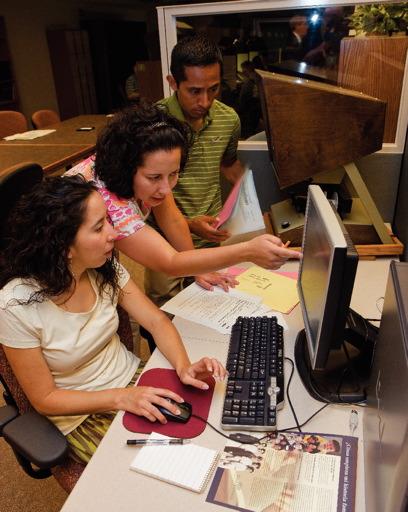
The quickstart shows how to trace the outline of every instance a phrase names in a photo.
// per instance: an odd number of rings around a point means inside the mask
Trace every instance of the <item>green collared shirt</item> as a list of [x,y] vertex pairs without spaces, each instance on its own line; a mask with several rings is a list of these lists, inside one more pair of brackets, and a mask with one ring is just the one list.
[[[240,122],[237,113],[230,107],[215,99],[201,129],[193,134],[192,145],[189,150],[188,161],[180,176],[173,193],[176,203],[185,217],[192,218],[201,215],[217,216],[222,206],[220,188],[220,163],[233,164],[237,158],[237,149],[240,132]],[[166,106],[170,114],[180,120],[185,122],[185,118],[177,99],[176,92],[171,97],[163,99],[159,103]],[[194,247],[202,247],[215,245],[193,235]]]

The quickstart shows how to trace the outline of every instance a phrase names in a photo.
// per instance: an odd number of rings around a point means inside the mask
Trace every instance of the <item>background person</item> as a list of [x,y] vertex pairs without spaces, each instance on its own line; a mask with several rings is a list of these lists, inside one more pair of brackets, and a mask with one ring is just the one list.
[[73,458],[87,463],[118,410],[128,411],[162,423],[167,422],[156,406],[161,405],[177,414],[177,407],[168,403],[165,396],[182,403],[182,397],[172,391],[156,387],[127,387],[135,376],[139,360],[122,345],[116,333],[118,327],[117,304],[121,305],[133,318],[152,332],[159,348],[172,365],[183,383],[205,390],[209,386],[201,380],[209,375],[222,380],[226,371],[216,359],[205,358],[191,364],[179,335],[169,319],[142,293],[113,256],[115,232],[107,218],[105,203],[94,185],[78,176],[46,179],[21,200],[9,222],[10,232],[4,260],[7,264],[0,268],[0,338],[7,358],[20,385],[35,409],[50,418],[67,438]]
[[131,102],[139,103],[140,99],[140,95],[139,86],[137,75],[137,62],[134,63],[133,69],[133,73],[126,79],[125,86],[125,91],[127,99]]
[[309,25],[306,16],[296,15],[289,20],[290,32],[282,57],[285,60],[290,60],[303,61],[307,52],[306,39],[309,29]]

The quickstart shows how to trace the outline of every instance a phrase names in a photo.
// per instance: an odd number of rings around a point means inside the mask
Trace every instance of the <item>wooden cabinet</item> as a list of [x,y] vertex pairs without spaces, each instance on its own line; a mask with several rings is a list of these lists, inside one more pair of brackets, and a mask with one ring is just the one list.
[[338,76],[338,82],[340,86],[358,91],[380,99],[387,103],[383,143],[393,143],[395,140],[403,81],[408,43],[408,36],[368,36],[363,37],[345,38],[341,41]]
[[4,18],[0,16],[0,110],[18,110],[19,106],[16,82],[15,81],[13,71],[11,56],[9,50],[6,30]]
[[83,30],[47,30],[47,38],[53,72],[55,86],[61,119],[66,119],[83,114],[91,114],[97,112],[95,88],[92,65],[89,48],[88,33]]

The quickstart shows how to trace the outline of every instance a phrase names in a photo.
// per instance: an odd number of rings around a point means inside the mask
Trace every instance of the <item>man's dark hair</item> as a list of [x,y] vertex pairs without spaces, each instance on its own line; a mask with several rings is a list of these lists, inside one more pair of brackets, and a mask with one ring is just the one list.
[[221,52],[218,46],[212,41],[203,35],[199,35],[186,37],[176,44],[172,51],[171,58],[171,64],[170,68],[171,72],[178,86],[178,84],[186,79],[185,72],[185,67],[193,67],[191,66],[203,67],[218,63],[220,66],[221,76],[222,74],[222,65],[223,61]]
[[129,199],[134,197],[133,184],[133,179],[138,167],[143,165],[146,154],[160,150],[169,151],[177,148],[181,148],[181,162],[180,166],[182,170],[187,160],[191,131],[187,124],[180,121],[167,113],[166,107],[159,105],[150,105],[145,102],[136,107],[129,107],[117,113],[97,138],[95,164],[95,175],[103,181],[107,189],[122,198]]

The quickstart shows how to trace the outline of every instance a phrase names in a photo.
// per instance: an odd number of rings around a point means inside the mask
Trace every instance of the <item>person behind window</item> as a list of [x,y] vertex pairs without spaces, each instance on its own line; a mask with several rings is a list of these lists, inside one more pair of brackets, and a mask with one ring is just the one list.
[[125,86],[125,91],[127,99],[131,102],[136,103],[140,101],[140,96],[139,85],[137,75],[137,62],[134,63],[133,69],[133,73],[126,79]]
[[307,51],[306,42],[306,38],[309,29],[309,25],[306,16],[296,15],[290,19],[289,24],[291,32],[290,33],[282,56],[283,60],[291,60],[302,61]]
[[258,127],[261,116],[261,107],[254,62],[244,61],[241,65],[242,73],[241,71],[242,81],[240,88],[239,96],[238,111],[242,127],[241,134],[244,139],[254,134],[259,131]]

